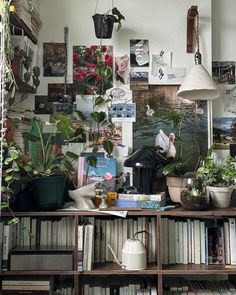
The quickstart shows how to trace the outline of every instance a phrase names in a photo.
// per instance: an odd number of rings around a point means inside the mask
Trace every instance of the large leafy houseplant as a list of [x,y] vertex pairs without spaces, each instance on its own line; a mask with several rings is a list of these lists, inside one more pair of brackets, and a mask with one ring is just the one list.
[[203,182],[206,186],[217,187],[232,187],[235,185],[236,181],[236,174],[235,161],[232,157],[228,156],[225,161],[221,160],[223,159],[217,160],[217,157],[214,157],[213,154],[214,145],[209,148],[207,156],[204,160],[202,166],[198,168],[197,173],[197,177],[201,178]]
[[201,179],[206,187],[212,200],[213,206],[219,208],[226,208],[229,206],[232,192],[236,182],[236,174],[235,161],[232,157],[228,156],[225,160],[218,158],[216,154],[213,154],[214,144],[208,151],[207,157],[205,159],[202,166],[198,168],[197,173],[197,177]]

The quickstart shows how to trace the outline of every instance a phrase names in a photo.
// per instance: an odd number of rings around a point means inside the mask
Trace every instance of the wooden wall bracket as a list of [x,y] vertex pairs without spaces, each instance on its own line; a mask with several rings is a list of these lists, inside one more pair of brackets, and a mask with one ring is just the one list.
[[193,53],[193,42],[194,28],[195,18],[198,14],[198,6],[190,6],[192,7],[188,10],[187,17],[187,53]]

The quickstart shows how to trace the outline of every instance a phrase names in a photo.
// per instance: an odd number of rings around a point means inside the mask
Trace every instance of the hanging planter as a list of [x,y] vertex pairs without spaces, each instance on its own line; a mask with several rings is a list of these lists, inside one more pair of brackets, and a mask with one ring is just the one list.
[[110,17],[110,15],[102,14],[96,14],[92,16],[94,23],[95,34],[97,38],[99,38],[108,39],[112,37],[112,35],[114,23]]
[[110,10],[106,13],[101,14],[97,13],[98,0],[97,1],[95,10],[95,14],[92,16],[94,24],[95,34],[97,38],[102,39],[110,39],[112,36],[113,29],[114,25],[114,23],[118,23],[117,31],[119,31],[121,27],[121,20],[125,20],[125,18],[113,4],[113,0],[112,3],[112,9]]

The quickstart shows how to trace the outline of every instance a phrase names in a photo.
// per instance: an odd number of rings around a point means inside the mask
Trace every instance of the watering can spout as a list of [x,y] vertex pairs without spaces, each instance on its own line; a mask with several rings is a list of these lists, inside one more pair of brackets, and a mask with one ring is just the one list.
[[113,256],[117,264],[121,266],[123,269],[126,269],[125,265],[123,265],[118,261],[117,257],[114,252],[114,251],[110,245],[110,244],[107,243],[107,245]]

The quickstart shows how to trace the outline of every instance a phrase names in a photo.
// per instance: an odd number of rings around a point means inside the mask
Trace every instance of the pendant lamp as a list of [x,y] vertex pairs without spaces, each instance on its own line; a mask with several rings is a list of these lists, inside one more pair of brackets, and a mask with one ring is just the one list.
[[[211,76],[201,63],[201,55],[199,49],[199,17],[197,9],[197,6],[193,6],[188,10],[188,14],[187,16],[188,20],[192,21],[192,25],[193,25],[192,29],[195,34],[196,38],[197,47],[197,51],[195,54],[195,65],[191,69],[188,74],[185,78],[180,87],[177,93],[177,96],[186,99],[193,100],[212,100],[216,99],[221,95],[214,81]],[[196,29],[194,27],[194,23],[195,19],[197,20]]]

